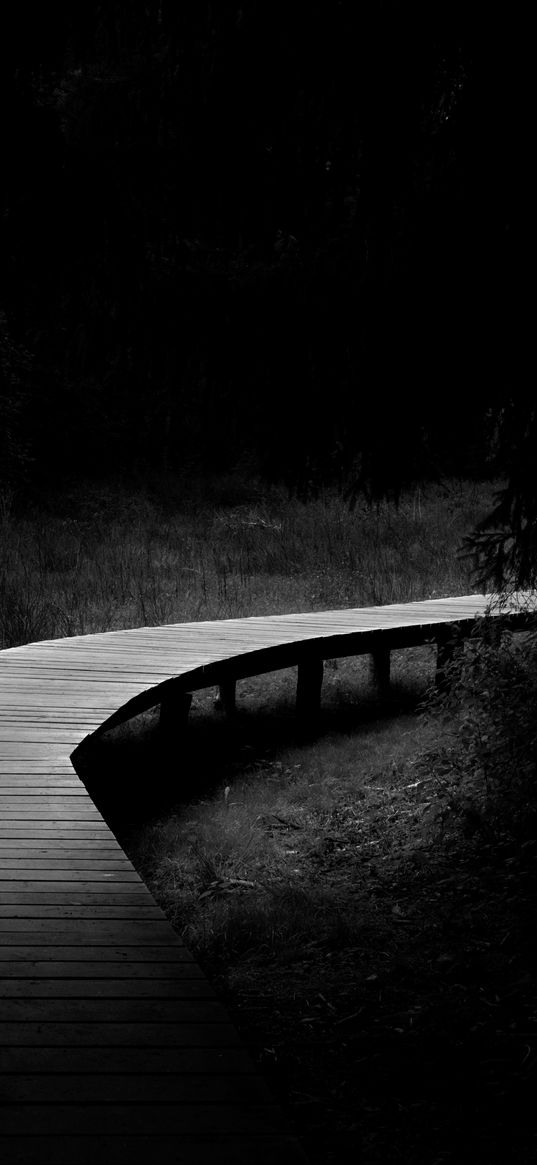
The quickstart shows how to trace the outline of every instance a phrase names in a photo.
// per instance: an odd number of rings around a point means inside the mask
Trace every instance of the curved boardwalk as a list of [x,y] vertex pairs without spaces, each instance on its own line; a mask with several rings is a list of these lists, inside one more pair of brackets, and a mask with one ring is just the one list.
[[388,607],[137,629],[28,645],[0,652],[0,1158],[7,1165],[107,1165],[228,1163],[296,1165],[305,1159],[210,986],[145,887],[73,770],[70,756],[86,735],[157,704],[172,709],[186,692],[219,683],[231,704],[235,679],[298,663],[303,703],[316,707],[324,658],[372,652],[385,681],[390,649],[437,639],[441,646],[454,622],[466,633],[486,607],[485,595]]

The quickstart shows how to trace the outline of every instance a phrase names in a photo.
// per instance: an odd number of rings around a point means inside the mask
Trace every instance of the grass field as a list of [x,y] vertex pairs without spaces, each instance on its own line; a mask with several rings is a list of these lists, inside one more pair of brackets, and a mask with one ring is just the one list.
[[456,559],[461,538],[489,508],[493,486],[457,481],[404,495],[398,508],[386,502],[371,508],[362,503],[352,512],[334,491],[304,503],[277,489],[263,492],[258,484],[232,480],[215,484],[205,492],[170,481],[150,490],[89,486],[19,513],[8,494],[0,505],[0,646],[6,647],[40,639],[152,624],[378,604],[465,593],[469,590],[469,567]]
[[[530,813],[508,820],[513,804],[499,803],[494,756],[501,737],[484,744],[486,714],[479,703],[486,685],[476,673],[471,715],[456,703],[441,716],[425,701],[436,666],[432,647],[393,653],[391,697],[379,702],[365,658],[327,662],[317,739],[299,739],[294,719],[295,674],[291,669],[240,683],[237,716],[231,724],[214,708],[212,692],[195,693],[186,740],[169,752],[159,743],[157,710],[97,744],[88,756],[90,788],[156,897],[222,994],[246,1043],[290,1113],[314,1165],[402,1163],[411,1165],[534,1161],[536,1144],[528,1119],[536,1075],[537,1013],[532,932],[537,828]],[[6,506],[2,541],[3,643],[150,623],[362,605],[467,593],[473,589],[467,563],[457,558],[461,540],[489,507],[494,487],[457,481],[404,496],[398,509],[387,503],[350,512],[334,493],[306,503],[229,480],[204,493],[168,490],[166,503],[151,493],[106,492],[63,501],[64,511],[18,516]],[[531,672],[508,644],[505,669],[506,697],[518,687],[533,699]],[[522,763],[508,741],[505,768],[517,773]]]

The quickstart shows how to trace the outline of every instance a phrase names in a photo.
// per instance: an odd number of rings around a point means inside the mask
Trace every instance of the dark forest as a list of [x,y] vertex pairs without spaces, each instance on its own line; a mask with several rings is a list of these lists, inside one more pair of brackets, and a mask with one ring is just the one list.
[[520,212],[527,152],[525,78],[515,20],[482,6],[385,3],[197,3],[87,2],[19,7],[4,39],[1,333],[1,478],[17,488],[155,469],[201,475],[237,467],[308,492],[323,482],[394,489],[420,477],[486,473],[498,413],[519,390],[522,307]]

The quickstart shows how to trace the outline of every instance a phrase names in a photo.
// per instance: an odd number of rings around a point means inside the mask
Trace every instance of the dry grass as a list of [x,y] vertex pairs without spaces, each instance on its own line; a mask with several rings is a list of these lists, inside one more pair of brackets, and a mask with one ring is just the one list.
[[362,504],[352,514],[340,496],[330,491],[315,501],[301,502],[276,489],[264,493],[252,482],[207,497],[181,494],[170,485],[166,494],[87,487],[71,498],[51,499],[48,508],[19,514],[7,495],[0,510],[0,646],[7,647],[35,640],[152,624],[378,604],[465,593],[470,589],[468,564],[456,559],[462,538],[489,508],[494,488],[489,484],[454,482],[404,495],[398,509],[388,502],[371,509]]

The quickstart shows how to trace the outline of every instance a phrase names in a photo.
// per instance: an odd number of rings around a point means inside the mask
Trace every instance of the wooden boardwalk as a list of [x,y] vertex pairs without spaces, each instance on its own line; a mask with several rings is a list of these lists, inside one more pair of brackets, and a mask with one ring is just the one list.
[[5,1165],[146,1165],[213,1163],[299,1165],[305,1158],[210,986],[142,882],[73,770],[70,757],[85,736],[157,704],[167,708],[195,689],[219,683],[230,701],[236,678],[299,664],[299,687],[310,702],[319,694],[323,659],[366,652],[376,655],[383,678],[390,649],[436,639],[442,646],[453,623],[467,633],[488,605],[485,595],[388,607],[137,629],[27,645],[0,652],[0,1158]]

